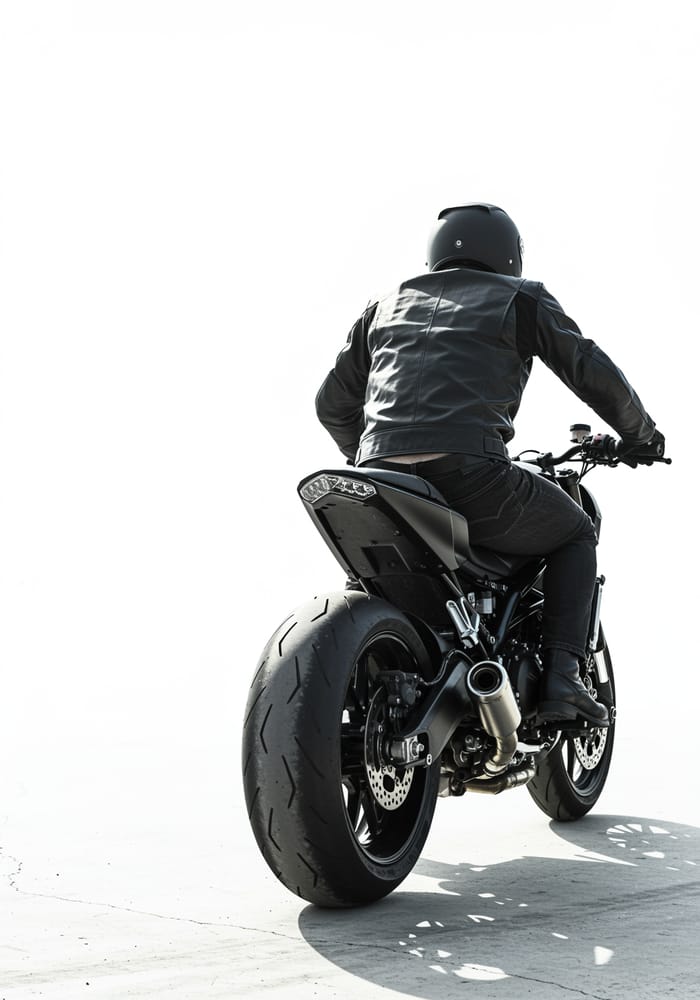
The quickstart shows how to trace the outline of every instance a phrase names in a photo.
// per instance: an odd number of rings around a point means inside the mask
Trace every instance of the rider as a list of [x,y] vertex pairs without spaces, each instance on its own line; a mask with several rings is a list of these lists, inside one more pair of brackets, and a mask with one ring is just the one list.
[[589,694],[580,678],[596,575],[596,534],[590,517],[556,484],[511,462],[506,449],[534,356],[540,357],[556,375],[622,437],[622,447],[630,451],[653,441],[663,454],[663,438],[624,375],[594,342],[586,338],[542,284],[521,278],[523,245],[515,224],[503,210],[491,204],[470,204],[441,211],[428,244],[428,272],[407,280],[386,297],[372,303],[352,327],[345,346],[316,396],[317,415],[347,459],[361,465],[411,472],[433,482],[450,506],[467,517],[471,542],[508,555],[544,556],[543,667],[538,713],[541,719],[583,718],[596,725],[608,725],[608,711]]

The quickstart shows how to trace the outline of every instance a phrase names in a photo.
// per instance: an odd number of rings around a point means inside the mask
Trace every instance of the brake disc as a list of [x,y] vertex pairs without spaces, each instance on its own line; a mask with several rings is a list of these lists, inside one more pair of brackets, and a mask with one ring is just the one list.
[[365,768],[370,788],[375,799],[382,808],[388,811],[396,810],[403,804],[407,797],[413,781],[414,768],[407,768],[399,770],[393,765],[385,761],[382,751],[382,743],[388,731],[387,695],[385,688],[379,688],[372,697],[367,717],[365,732]]
[[[601,760],[607,741],[607,728],[597,728],[591,730],[581,737],[576,737],[572,740],[576,755],[582,767],[586,770],[593,770]],[[597,690],[593,684],[592,678],[589,672],[584,681],[588,693],[592,698],[597,699]]]
[[574,746],[576,755],[582,767],[586,770],[593,770],[598,764],[602,758],[607,740],[607,729],[601,728],[592,730],[583,737],[575,737],[572,742]]

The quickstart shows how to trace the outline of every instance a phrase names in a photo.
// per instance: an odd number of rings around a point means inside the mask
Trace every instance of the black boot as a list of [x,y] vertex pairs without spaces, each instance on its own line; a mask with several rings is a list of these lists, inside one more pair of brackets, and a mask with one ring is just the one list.
[[573,720],[580,717],[594,725],[605,727],[609,725],[608,710],[590,696],[581,680],[578,659],[574,654],[566,650],[555,648],[545,650],[543,657],[543,674],[540,684],[540,695],[537,716],[540,721]]

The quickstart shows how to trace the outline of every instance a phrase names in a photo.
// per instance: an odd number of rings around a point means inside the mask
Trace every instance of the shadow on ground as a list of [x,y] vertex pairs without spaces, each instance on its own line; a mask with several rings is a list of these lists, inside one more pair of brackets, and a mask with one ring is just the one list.
[[540,999],[585,996],[597,998],[700,997],[698,934],[700,911],[700,829],[645,817],[589,816],[574,824],[551,823],[552,845],[566,848],[569,856],[523,857],[488,866],[478,866],[467,857],[457,866],[422,858],[414,872],[427,879],[425,892],[400,891],[372,906],[350,911],[329,911],[307,906],[298,917],[301,933],[310,946],[339,967],[365,981],[417,997],[432,998],[473,995],[514,1000],[534,995]]

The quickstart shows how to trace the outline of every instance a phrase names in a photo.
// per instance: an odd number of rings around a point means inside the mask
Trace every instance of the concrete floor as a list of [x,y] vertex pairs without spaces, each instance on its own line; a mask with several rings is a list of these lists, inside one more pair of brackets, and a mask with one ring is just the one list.
[[220,745],[206,768],[167,749],[125,744],[111,750],[111,768],[104,751],[89,758],[76,747],[72,758],[38,768],[36,774],[7,792],[0,834],[0,998],[157,997],[181,998],[410,997],[443,1000],[472,993],[482,998],[636,997],[700,997],[700,816],[697,789],[680,791],[652,761],[645,775],[634,772],[634,741],[619,740],[614,769],[598,810],[577,824],[551,824],[522,789],[493,798],[481,796],[439,802],[434,827],[416,870],[392,896],[370,908],[338,912],[317,910],[283,890],[259,857],[243,810],[234,741]]

